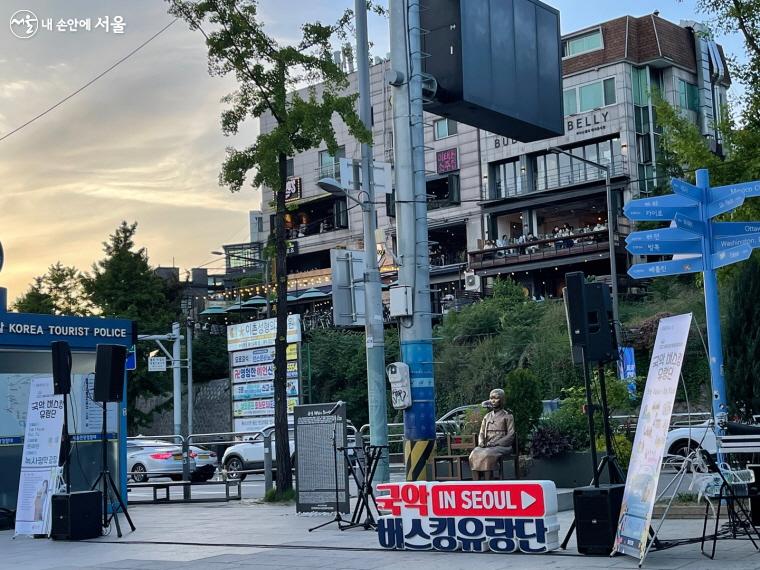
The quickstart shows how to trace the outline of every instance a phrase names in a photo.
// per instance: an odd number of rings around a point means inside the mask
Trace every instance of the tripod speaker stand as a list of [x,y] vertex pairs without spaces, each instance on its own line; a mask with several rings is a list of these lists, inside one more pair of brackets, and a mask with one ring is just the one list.
[[[118,517],[118,507],[126,518],[133,532],[136,528],[130,516],[125,503],[111,475],[108,461],[107,402],[120,402],[123,394],[123,384],[126,354],[126,347],[118,345],[98,345],[96,355],[95,400],[101,402],[102,407],[101,472],[92,487],[93,491],[101,485],[103,502],[103,528],[107,528],[112,520],[116,523],[117,535],[121,539],[122,534]],[[112,511],[109,516],[108,505],[112,505]]]

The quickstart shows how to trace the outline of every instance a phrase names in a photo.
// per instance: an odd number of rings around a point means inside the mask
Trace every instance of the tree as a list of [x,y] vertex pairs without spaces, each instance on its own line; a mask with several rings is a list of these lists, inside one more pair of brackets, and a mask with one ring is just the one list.
[[539,384],[534,374],[530,370],[519,368],[511,371],[506,377],[504,386],[505,394],[505,408],[510,409],[514,417],[515,429],[520,445],[525,446],[529,435],[539,420],[543,411]]
[[83,291],[81,283],[81,272],[73,266],[65,266],[59,261],[49,267],[45,275],[36,277],[29,289],[14,302],[14,309],[21,312],[61,315],[84,316],[90,314],[92,308]]
[[760,305],[756,302],[760,293],[760,260],[756,255],[741,265],[731,285],[724,344],[726,348],[726,376],[729,402],[732,407],[742,400],[755,411],[760,410],[760,326]]
[[[285,216],[285,185],[287,174],[287,158],[325,143],[330,153],[336,156],[338,148],[332,121],[336,113],[360,142],[371,143],[371,135],[363,126],[355,110],[356,95],[340,94],[348,85],[345,75],[333,61],[331,39],[336,34],[344,34],[352,18],[352,11],[345,11],[336,24],[307,23],[301,27],[302,39],[297,45],[283,45],[266,33],[258,12],[258,1],[251,0],[167,0],[170,4],[170,13],[185,20],[191,27],[204,35],[208,49],[209,70],[212,75],[234,75],[240,87],[224,99],[231,107],[222,113],[222,130],[227,135],[237,133],[240,124],[250,117],[257,118],[269,113],[274,122],[273,130],[259,135],[254,143],[243,150],[229,149],[220,176],[220,182],[234,192],[241,189],[249,172],[253,171],[253,186],[265,185],[273,190],[275,198],[275,273],[277,300],[277,331],[275,343],[275,369],[274,392],[277,471],[277,494],[287,493],[292,487],[288,434],[286,384],[287,284]],[[321,86],[319,96],[315,87],[309,87],[306,99],[295,90],[304,83]],[[215,31],[207,32],[203,27],[212,27]]]
[[[138,331],[143,334],[166,333],[172,322],[179,317],[179,301],[178,291],[169,287],[150,267],[145,248],[135,249],[134,238],[138,223],[129,224],[124,220],[103,246],[105,257],[93,265],[91,274],[84,275],[81,280],[83,288],[88,297],[104,316],[134,320]],[[138,396],[147,397],[166,393],[170,384],[167,374],[147,373],[147,351],[153,349],[154,345],[144,344],[138,352],[144,356],[138,360],[138,368],[132,374],[127,386],[128,426],[130,433],[134,433],[137,428],[148,423],[150,416],[139,411],[134,404]]]

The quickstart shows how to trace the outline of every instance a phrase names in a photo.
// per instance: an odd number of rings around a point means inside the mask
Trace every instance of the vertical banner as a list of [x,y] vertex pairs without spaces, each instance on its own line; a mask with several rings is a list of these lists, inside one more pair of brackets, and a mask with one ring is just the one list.
[[627,477],[615,543],[615,551],[642,559],[646,548],[653,508],[656,495],[666,439],[692,317],[690,313],[660,320],[643,397]]
[[15,535],[49,535],[51,521],[50,512],[51,495],[55,492],[63,424],[63,395],[53,395],[53,377],[42,377],[32,378],[30,386],[20,480],[18,492]]

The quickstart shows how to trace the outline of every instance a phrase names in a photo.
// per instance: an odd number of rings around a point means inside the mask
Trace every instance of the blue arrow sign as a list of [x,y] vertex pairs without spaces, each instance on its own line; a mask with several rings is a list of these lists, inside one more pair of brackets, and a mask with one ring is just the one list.
[[695,201],[701,202],[704,198],[704,193],[702,189],[689,183],[680,179],[672,178],[671,181],[671,186],[674,193],[688,198]]
[[624,206],[624,214],[630,219],[636,221],[665,221],[672,220],[677,212],[683,212],[695,217],[698,212],[696,202],[685,197],[674,194],[669,195],[633,200]]
[[626,238],[626,243],[643,243],[663,241],[697,240],[698,236],[691,232],[673,227],[653,230],[640,231],[629,234]]
[[701,257],[687,258],[689,259],[637,264],[632,266],[627,273],[633,278],[638,279],[698,272],[703,271],[704,267]]
[[760,247],[760,234],[746,234],[742,235],[738,235],[730,237],[725,237],[715,238],[713,241],[713,247],[714,251],[719,251],[743,245],[747,245],[753,248]]
[[726,237],[739,236],[745,234],[759,233],[757,234],[760,235],[760,222],[712,222],[713,237]]
[[742,205],[745,198],[744,194],[735,194],[735,195],[719,199],[708,203],[706,209],[708,218],[714,217],[732,210]]
[[748,182],[729,185],[711,188],[710,193],[712,200],[723,198],[736,194],[740,194],[746,197],[756,197],[760,196],[760,181],[751,181],[753,182]]
[[752,252],[752,247],[748,245],[742,245],[712,254],[712,261],[713,269],[717,269],[724,266],[748,259]]
[[674,217],[673,221],[678,229],[698,235],[704,235],[706,231],[706,226],[702,221],[691,218],[679,212]]
[[702,253],[701,244],[699,239],[694,239],[687,241],[669,241],[647,242],[641,242],[627,243],[626,250],[633,254],[642,255],[661,255]]

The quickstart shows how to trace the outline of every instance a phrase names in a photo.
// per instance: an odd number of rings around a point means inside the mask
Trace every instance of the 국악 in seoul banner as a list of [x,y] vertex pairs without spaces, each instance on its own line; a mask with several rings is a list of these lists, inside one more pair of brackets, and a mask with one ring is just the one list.
[[378,484],[378,492],[388,494],[376,497],[379,509],[386,513],[378,519],[378,536],[381,547],[398,550],[423,550],[477,552],[489,551],[503,553],[539,553],[551,551],[559,547],[559,531],[557,495],[554,481],[485,481],[481,482],[417,482]]

